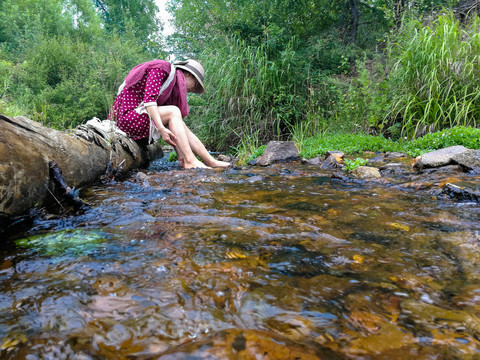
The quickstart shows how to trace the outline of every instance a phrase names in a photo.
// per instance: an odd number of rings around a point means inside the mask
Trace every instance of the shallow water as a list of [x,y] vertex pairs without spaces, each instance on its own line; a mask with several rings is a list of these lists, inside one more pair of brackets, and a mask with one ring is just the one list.
[[89,189],[82,197],[93,206],[83,214],[61,219],[38,219],[25,235],[9,239],[0,251],[0,359],[152,359],[344,359],[471,359],[480,358],[480,207],[475,204],[439,200],[428,191],[386,182],[344,182],[331,179],[328,172],[297,164],[223,171],[184,171],[157,161],[146,173],[148,178],[132,177],[127,180]]

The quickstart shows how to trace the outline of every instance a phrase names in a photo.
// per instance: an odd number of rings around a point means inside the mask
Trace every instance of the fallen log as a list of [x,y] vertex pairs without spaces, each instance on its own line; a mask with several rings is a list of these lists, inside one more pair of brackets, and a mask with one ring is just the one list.
[[162,157],[163,153],[159,144],[140,147],[136,142],[117,132],[107,134],[91,126],[82,125],[68,133],[52,129],[24,117],[10,118],[0,114],[0,227],[13,217],[26,215],[34,207],[41,207],[46,206],[54,202],[55,184],[49,164],[53,161],[60,170],[68,187],[77,188],[93,183],[106,173],[107,168],[113,168],[124,173],[132,169],[144,167],[153,159]]

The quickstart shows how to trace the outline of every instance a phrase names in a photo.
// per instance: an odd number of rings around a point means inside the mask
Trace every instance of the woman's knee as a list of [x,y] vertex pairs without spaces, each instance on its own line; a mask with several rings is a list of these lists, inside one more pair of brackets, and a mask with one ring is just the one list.
[[160,116],[164,119],[170,120],[175,119],[182,119],[181,113],[180,109],[176,106],[170,105],[166,106],[159,106]]

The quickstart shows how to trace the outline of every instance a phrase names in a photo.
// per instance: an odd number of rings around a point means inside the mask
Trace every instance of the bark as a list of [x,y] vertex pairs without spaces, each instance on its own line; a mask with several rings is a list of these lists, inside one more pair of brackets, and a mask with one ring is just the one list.
[[351,38],[353,43],[356,43],[357,37],[358,27],[359,15],[359,11],[357,5],[357,1],[355,0],[349,0],[352,19],[352,21]]
[[164,156],[159,144],[142,148],[129,138],[115,134],[109,140],[92,128],[85,125],[79,127],[69,134],[45,127],[38,123],[23,117],[9,118],[0,114],[0,224],[13,217],[25,215],[34,207],[42,207],[54,202],[55,184],[59,179],[55,180],[49,164],[53,161],[61,171],[65,182],[65,187],[76,188],[97,182],[111,164],[114,168],[121,164],[121,171],[126,172],[133,169],[146,166],[150,160]]

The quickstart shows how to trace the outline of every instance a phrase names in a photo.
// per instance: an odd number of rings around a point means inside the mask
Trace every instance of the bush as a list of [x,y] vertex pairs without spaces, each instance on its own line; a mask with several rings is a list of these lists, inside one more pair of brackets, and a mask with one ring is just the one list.
[[380,128],[385,129],[399,124],[403,134],[411,138],[429,131],[434,131],[456,126],[476,126],[480,118],[480,35],[478,31],[480,21],[476,15],[469,25],[462,28],[451,13],[438,17],[429,27],[418,21],[410,20],[405,22],[398,37],[392,40],[389,46],[390,61],[395,60],[386,85],[386,92],[391,100],[389,112],[379,124]]
[[140,47],[130,42],[115,36],[108,41],[99,41],[95,43],[88,43],[68,37],[59,36],[52,38],[42,37],[31,47],[26,50],[26,60],[18,65],[18,69],[12,79],[11,87],[7,93],[13,104],[22,104],[24,114],[49,126],[61,129],[71,128],[93,117],[106,118],[118,87],[130,69],[138,63],[147,60],[147,56]]

